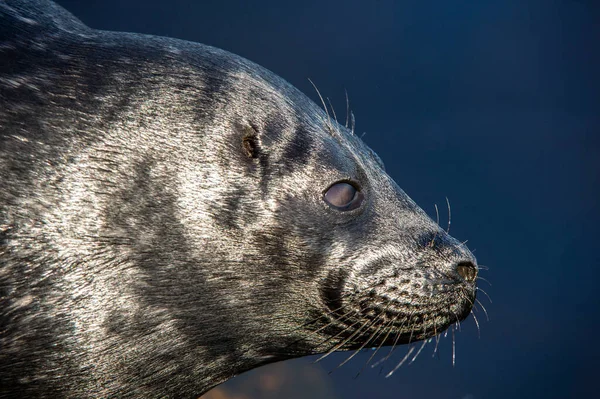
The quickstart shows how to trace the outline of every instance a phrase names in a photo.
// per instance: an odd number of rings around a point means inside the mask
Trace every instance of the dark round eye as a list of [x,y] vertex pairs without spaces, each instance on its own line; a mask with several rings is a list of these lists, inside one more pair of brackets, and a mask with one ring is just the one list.
[[353,185],[347,182],[338,182],[329,187],[325,192],[323,197],[326,203],[335,209],[341,211],[349,211],[358,208],[362,202],[364,195]]

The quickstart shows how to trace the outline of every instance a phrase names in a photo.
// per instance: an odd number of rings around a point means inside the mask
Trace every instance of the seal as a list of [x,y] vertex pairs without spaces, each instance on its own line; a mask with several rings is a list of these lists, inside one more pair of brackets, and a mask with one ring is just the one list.
[[469,315],[475,298],[477,269],[474,255],[427,216],[385,172],[381,161],[360,139],[284,80],[247,60],[215,48],[179,40],[129,33],[106,32],[90,29],[57,5],[47,0],[1,0],[0,5],[0,345],[0,395],[4,397],[195,397],[233,376],[263,364],[311,354],[406,343],[430,338]]

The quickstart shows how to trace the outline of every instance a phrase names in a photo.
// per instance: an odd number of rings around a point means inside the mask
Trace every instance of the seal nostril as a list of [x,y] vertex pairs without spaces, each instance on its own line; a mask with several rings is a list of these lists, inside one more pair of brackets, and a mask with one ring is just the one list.
[[472,282],[475,281],[477,274],[477,269],[472,262],[460,262],[457,266],[457,271],[460,276],[465,280],[468,282]]

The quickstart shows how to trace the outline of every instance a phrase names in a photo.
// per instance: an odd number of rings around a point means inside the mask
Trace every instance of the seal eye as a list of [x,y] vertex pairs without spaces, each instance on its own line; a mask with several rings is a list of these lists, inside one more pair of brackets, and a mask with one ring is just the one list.
[[362,202],[364,195],[353,185],[347,182],[338,182],[329,187],[325,192],[323,197],[325,202],[336,210],[343,211],[349,211],[358,208]]

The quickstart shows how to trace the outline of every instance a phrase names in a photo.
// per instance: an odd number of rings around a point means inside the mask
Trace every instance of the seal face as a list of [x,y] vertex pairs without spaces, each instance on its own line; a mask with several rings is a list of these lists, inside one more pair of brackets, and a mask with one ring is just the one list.
[[315,353],[399,344],[432,337],[468,315],[475,299],[476,261],[472,254],[428,217],[387,175],[380,160],[353,132],[333,120],[295,88],[268,71],[240,57],[202,44],[136,34],[91,30],[55,4],[41,0],[0,0],[0,177],[0,397],[46,396],[55,397],[176,397],[197,396],[234,375],[266,363]]

